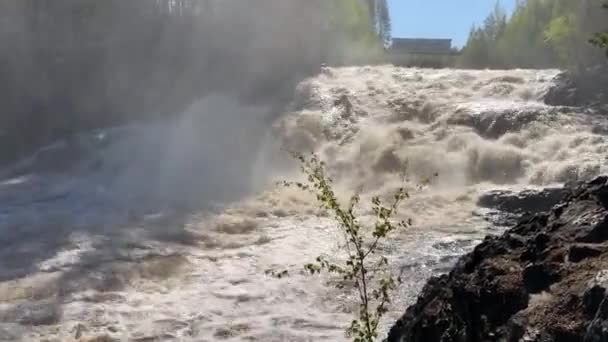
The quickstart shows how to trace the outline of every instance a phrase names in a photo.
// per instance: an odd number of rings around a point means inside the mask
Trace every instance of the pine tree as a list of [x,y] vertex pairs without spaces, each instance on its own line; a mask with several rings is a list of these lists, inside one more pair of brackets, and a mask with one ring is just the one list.
[[[598,63],[601,56],[585,43],[593,32],[605,30],[605,15],[601,15],[598,10],[601,0],[584,0],[580,1],[564,0],[519,0],[513,14],[508,18],[498,5],[478,30],[472,31],[469,41],[463,50],[460,63],[465,66],[484,67],[519,67],[542,68],[554,67],[565,68],[579,68]],[[601,46],[608,42],[604,35],[596,34],[592,41]]]

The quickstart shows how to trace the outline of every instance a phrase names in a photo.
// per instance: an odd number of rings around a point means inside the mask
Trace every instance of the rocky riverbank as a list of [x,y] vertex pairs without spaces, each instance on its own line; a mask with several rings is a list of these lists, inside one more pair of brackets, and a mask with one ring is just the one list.
[[562,200],[549,211],[522,218],[518,224],[500,237],[488,237],[472,252],[462,258],[449,274],[430,279],[416,302],[392,328],[388,337],[388,342],[479,341],[608,341],[608,303],[605,299],[608,286],[608,177],[599,177],[591,182],[568,189]]

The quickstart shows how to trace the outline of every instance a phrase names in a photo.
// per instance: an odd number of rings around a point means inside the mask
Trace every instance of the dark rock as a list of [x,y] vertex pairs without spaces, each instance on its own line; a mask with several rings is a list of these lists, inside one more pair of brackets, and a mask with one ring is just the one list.
[[507,190],[497,190],[486,193],[478,199],[478,206],[489,210],[481,213],[484,217],[494,225],[502,227],[508,227],[516,224],[527,215],[531,215],[548,211],[559,203],[569,192],[564,188],[548,188],[541,190],[526,190],[519,192],[515,192]]
[[61,309],[59,304],[52,300],[43,300],[43,301],[24,303],[4,311],[0,311],[0,322],[18,323],[24,325],[36,326],[43,325],[49,325],[56,324],[59,320],[62,314]]
[[24,335],[27,333],[27,329],[19,324],[13,323],[0,323],[0,341],[4,342],[13,341],[19,341],[22,335]]
[[544,102],[549,105],[560,106],[578,106],[581,102],[578,98],[578,91],[572,74],[567,71],[556,76],[553,80],[554,84],[547,93],[544,98]]
[[583,222],[588,224],[586,227],[587,229],[581,231],[577,240],[582,242],[593,243],[600,243],[608,240],[608,217],[603,213],[598,215],[594,215],[585,219],[588,219]]
[[598,310],[606,294],[606,288],[599,286],[594,286],[588,290],[584,293],[583,300],[583,304],[585,311],[585,313],[591,317],[594,317]]
[[585,259],[599,256],[603,251],[592,245],[574,245],[570,247],[568,254],[568,260],[571,262],[579,262]]
[[503,334],[506,336],[506,341],[519,341],[525,336],[526,332],[526,328],[528,325],[528,318],[526,314],[522,312],[519,312],[512,317],[509,321]]
[[608,322],[604,321],[605,320],[601,320],[593,323],[591,325],[588,329],[583,342],[608,342]]
[[567,189],[561,188],[548,188],[543,190],[527,190],[520,192],[516,192],[505,190],[498,190],[489,192],[481,196],[477,204],[482,207],[494,209],[514,214],[537,213],[548,211],[562,200],[568,193]]
[[594,278],[589,281],[587,285],[587,288],[583,295],[583,306],[586,314],[590,317],[594,318],[600,314],[606,314],[607,312],[601,312],[600,309],[606,311],[607,305],[605,307],[601,307],[606,297],[608,289],[608,271],[602,270],[597,273]]
[[550,285],[559,280],[559,271],[556,269],[555,264],[535,264],[529,266],[524,269],[523,274],[523,279],[524,285],[529,293],[538,293],[548,289]]
[[554,85],[549,90],[544,98],[544,102],[549,105],[558,106],[578,106],[601,105],[608,103],[608,65],[600,65],[593,68],[588,69],[578,73],[568,72],[564,72],[555,77],[553,81]]
[[538,109],[535,108],[528,111],[516,110],[511,109],[504,111],[492,111],[480,113],[476,118],[475,126],[474,127],[478,134],[486,138],[496,139],[509,132],[517,131],[528,124],[535,121],[540,114]]
[[[388,338],[388,342],[439,342],[532,341],[536,342],[608,341],[608,245],[608,224],[608,186],[606,177],[600,177],[592,181],[561,192],[562,201],[549,212],[523,218],[502,236],[487,238],[469,254],[462,257],[449,274],[429,280],[416,302],[392,328]],[[506,208],[519,210],[516,205],[508,204]],[[529,205],[537,209],[538,204],[530,203],[519,207]]]
[[556,113],[556,109],[532,104],[527,107],[522,107],[515,109],[510,107],[504,108],[494,108],[490,110],[482,108],[478,111],[468,109],[462,109],[455,112],[451,117],[447,119],[447,123],[451,125],[458,125],[471,127],[482,137],[490,139],[497,139],[509,132],[516,132],[533,122],[552,120],[553,115]]
[[585,334],[584,342],[604,342],[608,341],[608,302],[607,298],[608,284],[608,271],[602,270],[596,274],[596,275],[588,284],[587,290],[585,291],[582,299],[584,312],[590,320],[590,323]]
[[343,111],[342,112],[342,118],[346,119],[350,117],[351,118],[353,105],[349,98],[346,94],[342,94],[338,99],[334,100],[334,106],[338,106],[342,107]]

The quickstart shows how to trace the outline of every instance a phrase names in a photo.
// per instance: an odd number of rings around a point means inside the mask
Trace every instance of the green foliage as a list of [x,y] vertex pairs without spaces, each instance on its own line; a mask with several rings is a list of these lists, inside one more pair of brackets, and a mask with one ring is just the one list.
[[343,281],[336,286],[341,289],[350,283],[357,291],[359,302],[358,317],[353,320],[347,332],[356,342],[372,342],[378,338],[379,323],[391,303],[391,294],[400,280],[391,275],[388,259],[378,253],[379,245],[395,230],[411,227],[412,221],[395,222],[394,218],[401,202],[410,196],[402,187],[396,191],[389,205],[384,205],[379,197],[374,197],[371,202],[375,220],[370,229],[362,224],[356,212],[361,198],[354,194],[346,206],[341,205],[333,189],[332,179],[327,176],[324,163],[314,154],[309,157],[299,154],[293,155],[300,161],[302,171],[307,177],[307,183],[285,183],[286,186],[293,186],[313,194],[322,208],[328,211],[336,222],[344,237],[343,246],[348,258],[344,263],[336,263],[323,256],[319,256],[316,261],[305,266],[306,271],[313,275],[326,272],[339,276]]
[[482,30],[474,27],[471,30],[468,42],[466,46],[462,51],[459,63],[461,66],[479,68],[486,67],[490,62],[490,49],[489,47],[490,43]]
[[597,46],[603,48],[608,48],[608,33],[596,33],[592,39],[591,38],[591,43],[592,43]]
[[571,48],[574,44],[577,38],[577,34],[575,29],[576,25],[576,17],[571,14],[566,14],[554,18],[550,21],[547,28],[544,33],[547,43],[554,48],[555,52],[560,60],[565,61],[571,61],[575,59],[576,51]]
[[[591,39],[590,42],[594,45],[599,47],[605,49],[606,55],[608,58],[608,32],[603,32],[599,33],[595,33]],[[608,10],[608,4],[604,4],[603,7]]]
[[472,27],[467,46],[463,49],[460,64],[470,67],[485,67],[495,60],[500,60],[499,50],[492,47],[499,45],[499,41],[503,36],[507,28],[507,16],[505,11],[500,6],[498,2],[494,8],[493,12],[485,19],[484,24],[482,28]]
[[[592,33],[605,29],[605,16],[599,15],[597,10],[600,6],[600,0],[573,1],[569,0],[521,0],[509,19],[498,5],[481,27],[476,27],[472,30],[467,44],[463,49],[459,64],[464,67],[491,68],[516,67],[538,68],[551,67],[578,67],[595,64],[599,61],[597,52],[587,46],[586,42]],[[601,34],[593,39],[601,45]]]
[[380,55],[382,48],[382,43],[377,31],[376,26],[368,5],[361,1],[357,0],[333,0],[331,1],[324,1],[322,7],[325,15],[323,19],[327,31],[325,34],[327,59],[332,60],[346,62],[351,62],[354,60],[365,60]]

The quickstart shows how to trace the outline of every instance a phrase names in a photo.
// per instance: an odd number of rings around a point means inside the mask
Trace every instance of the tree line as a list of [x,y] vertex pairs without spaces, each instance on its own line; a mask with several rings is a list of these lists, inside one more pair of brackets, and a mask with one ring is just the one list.
[[[604,56],[587,42],[593,34],[607,29],[606,13],[599,10],[602,6],[602,0],[519,0],[513,13],[509,16],[498,2],[494,10],[486,19],[482,25],[471,29],[468,41],[464,47],[458,63],[461,67],[486,68],[510,68],[514,67],[533,68],[568,68],[575,69],[603,62]],[[601,35],[595,38],[601,45]]]
[[72,136],[78,132],[136,121],[164,118],[180,112],[195,100],[211,92],[231,92],[245,101],[275,100],[298,78],[310,73],[322,63],[346,63],[354,56],[361,58],[380,49],[382,43],[390,39],[390,25],[386,0],[256,0],[254,6],[251,1],[233,0],[21,0],[0,2],[0,109],[0,163],[12,160],[54,140]]

